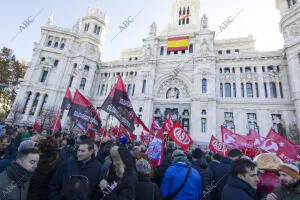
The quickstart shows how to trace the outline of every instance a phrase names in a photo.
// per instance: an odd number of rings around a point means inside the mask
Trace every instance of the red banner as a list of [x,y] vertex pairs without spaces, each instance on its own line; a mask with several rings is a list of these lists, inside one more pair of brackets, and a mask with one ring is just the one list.
[[261,148],[263,152],[267,152],[274,153],[285,162],[294,162],[298,160],[300,160],[297,151],[297,145],[291,142],[282,136],[272,129],[271,128],[267,136],[263,142],[262,143],[260,148]]
[[194,143],[193,142],[193,141],[189,135],[182,127],[179,122],[177,122],[172,130],[173,131],[168,132],[169,137],[173,139],[175,143],[179,145],[183,150],[185,150]]
[[253,138],[238,134],[231,131],[227,129],[223,126],[221,126],[222,140],[223,144],[224,144],[232,148],[236,148],[241,149],[248,148],[252,149],[253,148],[254,140]]
[[161,130],[162,129],[159,125],[155,119],[155,117],[152,117],[152,122],[150,130],[150,134],[153,134],[154,136],[154,131]]
[[51,128],[51,130],[56,131],[61,131],[61,127],[60,114],[60,109],[58,109],[57,114],[56,114],[53,122]]
[[35,120],[33,127],[33,129],[37,131],[41,131],[41,128],[37,122]]
[[165,131],[169,132],[173,129],[174,125],[170,112],[168,115],[168,118],[165,120],[163,128]]
[[210,144],[209,145],[209,149],[216,153],[221,154],[219,155],[227,156],[228,152],[228,149],[223,147],[223,143],[218,140],[218,139],[213,136],[211,136]]

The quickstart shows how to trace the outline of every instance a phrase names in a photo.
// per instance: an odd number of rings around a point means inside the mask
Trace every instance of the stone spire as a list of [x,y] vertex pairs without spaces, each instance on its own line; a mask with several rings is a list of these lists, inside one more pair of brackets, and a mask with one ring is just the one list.
[[53,21],[54,15],[52,11],[48,19],[47,24],[49,25],[53,25]]

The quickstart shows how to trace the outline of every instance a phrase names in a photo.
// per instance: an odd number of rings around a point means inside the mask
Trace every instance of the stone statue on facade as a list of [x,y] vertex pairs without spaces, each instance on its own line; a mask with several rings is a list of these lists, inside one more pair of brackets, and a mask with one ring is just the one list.
[[157,24],[154,22],[153,22],[150,27],[149,35],[151,36],[155,36],[154,37],[157,35]]
[[209,46],[206,39],[203,39],[203,41],[200,47],[200,54],[203,56],[205,56],[209,54],[210,50]]
[[203,14],[202,18],[201,19],[201,28],[203,29],[207,29],[208,27],[208,17],[205,15],[207,14]]
[[176,88],[170,88],[169,92],[168,90],[167,98],[170,99],[176,99],[178,95],[177,96]]

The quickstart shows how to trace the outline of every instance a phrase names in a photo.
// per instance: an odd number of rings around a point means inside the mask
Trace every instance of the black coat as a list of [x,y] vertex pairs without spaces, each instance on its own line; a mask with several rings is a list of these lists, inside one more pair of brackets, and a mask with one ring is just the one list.
[[212,172],[208,166],[208,165],[205,159],[203,158],[193,161],[192,162],[192,167],[196,169],[199,173],[201,177],[202,188],[203,194],[206,192],[208,193],[201,199],[204,200],[210,200],[210,196],[209,187],[212,186],[213,180],[213,176]]
[[104,200],[134,200],[136,195],[135,192],[136,192],[135,187],[138,181],[136,172],[135,172],[134,168],[125,168],[125,170],[124,175],[122,179],[118,181],[118,184],[116,188],[108,195],[104,197]]
[[228,177],[231,176],[231,166],[232,160],[228,158],[222,157],[220,164],[216,167],[215,175],[214,180],[214,182],[216,185],[217,199],[221,199],[221,197],[222,191],[224,187],[227,183],[228,181]]
[[138,182],[135,189],[136,191],[136,200],[162,200],[162,196],[161,195],[160,190],[156,184],[151,182],[151,181],[149,176],[139,175],[138,176]]
[[83,162],[76,160],[72,160],[68,161],[59,167],[56,171],[51,180],[49,184],[49,199],[54,200],[58,200],[59,198],[59,194],[62,189],[63,186],[69,181],[71,176],[74,175],[82,175],[88,178],[88,183],[90,190],[86,192],[89,197],[94,198],[99,195],[99,184],[100,180],[104,177],[102,165],[97,161],[92,158],[84,164]]
[[47,200],[49,191],[48,190],[48,185],[52,177],[56,170],[56,163],[54,162],[52,163],[50,163],[38,165],[37,169],[36,169],[30,183],[30,185],[27,200]]
[[254,200],[258,199],[256,195],[255,190],[250,184],[241,179],[237,177],[231,177],[229,178],[228,179],[228,183],[224,188],[221,196],[221,200]]

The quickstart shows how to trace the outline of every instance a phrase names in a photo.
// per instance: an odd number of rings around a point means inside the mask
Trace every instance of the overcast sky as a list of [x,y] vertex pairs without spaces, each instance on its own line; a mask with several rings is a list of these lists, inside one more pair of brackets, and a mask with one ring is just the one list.
[[[142,39],[148,35],[149,27],[154,20],[158,24],[158,33],[166,26],[169,21],[172,3],[176,0],[42,0],[0,0],[1,4],[0,9],[1,30],[0,33],[0,47],[6,46],[12,49],[19,59],[22,58],[29,61],[32,55],[33,43],[40,41],[40,27],[46,23],[51,12],[54,12],[54,23],[67,28],[71,28],[79,18],[85,16],[88,6],[94,7],[99,4],[101,10],[107,13],[109,24],[109,32],[104,47],[103,60],[105,61],[119,58],[120,49],[138,47],[142,45]],[[211,30],[219,31],[219,25],[230,16],[233,16],[243,9],[243,10],[230,26],[220,34],[218,35],[217,39],[227,38],[244,37],[252,34],[256,40],[256,51],[271,51],[281,49],[283,45],[283,38],[279,30],[280,13],[276,8],[275,0],[201,0],[200,7],[200,15],[206,13],[209,20],[209,26]],[[136,18],[134,22],[116,38],[112,42],[111,40],[119,31],[119,27],[125,19],[138,13],[142,8],[143,10]],[[12,41],[10,40],[20,31],[19,26],[30,16],[34,16],[41,11],[34,21]]]

